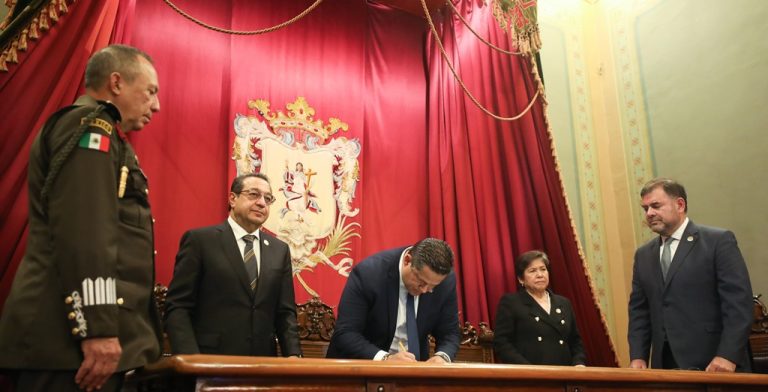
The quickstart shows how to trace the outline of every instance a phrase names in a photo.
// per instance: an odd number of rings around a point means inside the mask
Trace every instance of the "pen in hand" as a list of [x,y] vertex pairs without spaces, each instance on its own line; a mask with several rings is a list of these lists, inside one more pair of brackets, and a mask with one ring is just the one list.
[[407,350],[404,345],[402,341],[403,340],[399,340],[398,342],[400,351],[403,352],[407,352]]

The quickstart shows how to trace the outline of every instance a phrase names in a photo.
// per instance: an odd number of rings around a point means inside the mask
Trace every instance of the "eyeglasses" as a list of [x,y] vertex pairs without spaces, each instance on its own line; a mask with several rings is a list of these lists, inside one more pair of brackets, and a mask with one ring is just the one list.
[[263,193],[257,190],[250,189],[248,190],[244,190],[237,193],[245,196],[248,200],[253,201],[263,198],[266,204],[270,205],[274,203],[276,199],[272,194],[268,193]]

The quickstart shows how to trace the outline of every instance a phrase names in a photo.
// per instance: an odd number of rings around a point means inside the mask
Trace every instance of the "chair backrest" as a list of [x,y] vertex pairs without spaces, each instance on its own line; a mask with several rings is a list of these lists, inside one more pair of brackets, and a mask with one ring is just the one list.
[[760,299],[761,295],[753,295],[753,301],[754,305],[753,312],[754,319],[749,340],[749,346],[751,355],[753,372],[758,373],[768,374],[768,310],[765,305]]

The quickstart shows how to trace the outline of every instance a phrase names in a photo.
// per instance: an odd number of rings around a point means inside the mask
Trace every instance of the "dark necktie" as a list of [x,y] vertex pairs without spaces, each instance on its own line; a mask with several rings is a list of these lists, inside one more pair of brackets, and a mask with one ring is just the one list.
[[407,294],[406,309],[406,319],[407,335],[408,351],[414,354],[416,360],[420,360],[420,349],[418,331],[416,320],[414,298],[411,294]]
[[244,262],[247,273],[250,281],[250,285],[251,289],[255,291],[258,277],[258,266],[256,256],[254,250],[254,241],[256,237],[255,235],[246,235],[242,237],[246,244],[244,252]]
[[676,239],[669,237],[664,241],[661,258],[660,260],[663,278],[666,283],[668,270],[669,270],[672,260],[671,251],[671,247],[670,249],[671,243]]

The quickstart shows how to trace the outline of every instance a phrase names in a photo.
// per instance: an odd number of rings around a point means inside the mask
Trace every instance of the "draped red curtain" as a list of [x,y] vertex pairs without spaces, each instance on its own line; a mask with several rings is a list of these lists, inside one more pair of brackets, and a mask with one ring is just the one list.
[[[460,262],[457,267],[460,307],[469,321],[494,320],[496,307],[502,294],[518,289],[514,268],[514,258],[526,250],[539,249],[547,252],[551,261],[551,285],[554,291],[569,298],[573,303],[579,329],[584,340],[589,365],[616,366],[616,358],[592,292],[567,209],[563,188],[555,162],[552,139],[545,120],[542,99],[538,99],[529,112],[517,121],[498,121],[478,109],[463,92],[443,57],[435,38],[431,35],[427,40],[427,60],[429,71],[429,148],[430,230],[434,235],[448,239],[456,248]],[[473,95],[494,114],[510,118],[523,112],[539,89],[530,57],[502,54],[479,41],[447,6],[434,16],[448,58]],[[513,51],[509,38],[497,25],[488,6],[479,0],[462,0],[456,8],[478,34],[503,49]]]
[[[553,261],[553,284],[555,291],[572,299],[592,364],[616,364],[590,291],[571,228],[540,102],[519,122],[501,123],[477,111],[458,89],[426,30],[423,18],[370,2],[326,0],[306,17],[282,29],[261,35],[228,35],[208,29],[181,17],[163,2],[154,0],[129,1],[75,2],[54,33],[31,50],[11,74],[0,74],[0,117],[13,123],[0,131],[0,168],[4,169],[0,192],[0,213],[3,220],[0,268],[4,268],[0,299],[4,299],[23,248],[26,219],[26,166],[29,144],[47,115],[75,99],[87,56],[110,42],[130,43],[146,51],[154,58],[159,75],[161,111],[145,129],[130,136],[149,180],[150,198],[156,220],[157,280],[164,284],[169,282],[181,233],[191,228],[219,223],[226,218],[228,185],[235,174],[232,153],[235,114],[254,114],[246,107],[249,99],[269,99],[273,110],[282,110],[301,95],[316,110],[315,119],[338,118],[350,125],[340,136],[361,141],[360,180],[353,204],[361,212],[350,221],[360,224],[359,236],[352,239],[350,256],[356,262],[381,249],[412,243],[428,235],[445,238],[457,249],[462,318],[474,323],[492,320],[500,294],[514,289],[513,257],[522,251],[540,247],[549,253]],[[438,20],[442,38],[471,89],[496,112],[515,114],[528,103],[537,87],[525,58],[497,56],[476,42],[452,19]],[[182,10],[218,28],[254,31],[286,21],[311,5],[314,1],[176,0]],[[345,279],[329,267],[319,266],[301,277],[331,305],[336,305]],[[490,24],[488,9],[480,2],[460,2],[462,11],[496,42],[505,37]],[[297,284],[297,303],[308,299],[308,294]]]

